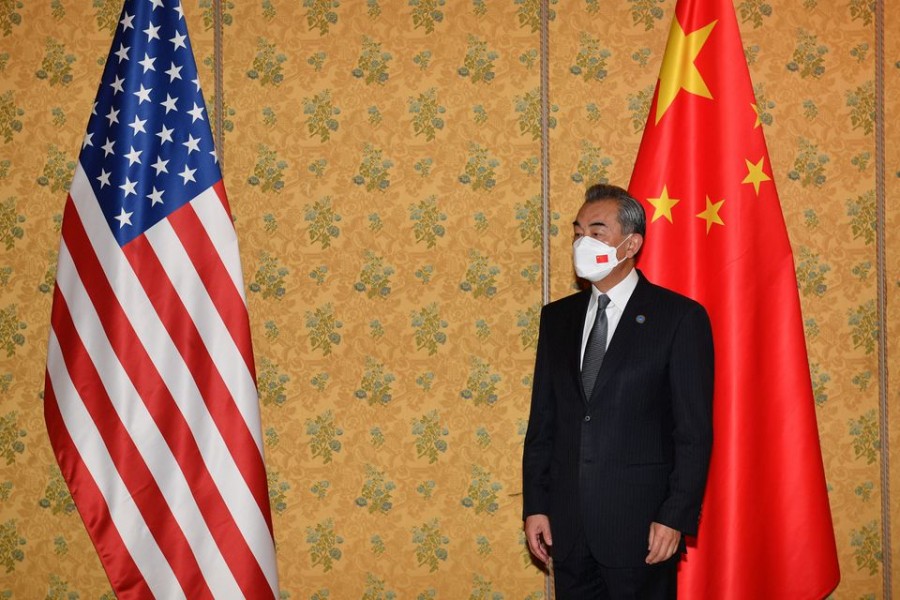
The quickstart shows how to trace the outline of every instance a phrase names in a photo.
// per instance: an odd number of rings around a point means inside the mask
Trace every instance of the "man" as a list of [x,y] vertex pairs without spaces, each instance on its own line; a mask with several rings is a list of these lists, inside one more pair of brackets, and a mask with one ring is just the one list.
[[712,443],[713,344],[708,315],[699,303],[648,282],[635,268],[635,259],[644,241],[646,222],[642,206],[623,189],[608,184],[590,187],[575,221],[573,254],[576,274],[592,283],[591,288],[546,305],[542,311],[530,415],[523,456],[523,490],[526,539],[533,554],[546,563],[552,553],[557,599],[675,599],[677,564],[684,549],[683,535],[696,535]]

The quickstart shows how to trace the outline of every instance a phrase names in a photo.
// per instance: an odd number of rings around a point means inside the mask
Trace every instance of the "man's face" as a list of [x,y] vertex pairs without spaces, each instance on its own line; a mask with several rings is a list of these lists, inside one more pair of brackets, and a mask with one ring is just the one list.
[[[589,236],[601,241],[612,247],[618,246],[626,236],[622,234],[621,228],[618,218],[618,204],[611,200],[601,200],[583,204],[579,211],[573,224],[574,241],[583,236]],[[617,256],[622,259],[624,246],[617,251]]]

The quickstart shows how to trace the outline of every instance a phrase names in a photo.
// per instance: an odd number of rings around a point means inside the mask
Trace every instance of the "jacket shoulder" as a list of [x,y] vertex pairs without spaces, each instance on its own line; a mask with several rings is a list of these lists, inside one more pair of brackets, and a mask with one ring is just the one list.
[[700,311],[706,314],[706,310],[701,303],[687,296],[670,289],[652,283],[644,279],[643,282],[648,297],[652,297],[657,302],[663,304],[670,310],[676,313],[688,313],[696,311]]
[[544,314],[563,314],[575,309],[585,304],[590,294],[590,290],[582,290],[551,302],[543,307]]

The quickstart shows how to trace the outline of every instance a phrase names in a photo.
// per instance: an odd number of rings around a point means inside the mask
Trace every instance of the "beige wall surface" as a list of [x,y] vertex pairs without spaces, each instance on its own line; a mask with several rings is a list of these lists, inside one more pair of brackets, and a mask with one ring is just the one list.
[[[223,55],[214,59],[212,0],[194,0],[184,6],[208,104],[214,109],[216,68],[224,81],[222,166],[239,237],[253,331],[283,598],[299,599],[388,598],[542,598],[544,577],[529,559],[521,531],[520,464],[541,295],[540,1],[534,0],[224,0]],[[842,577],[834,598],[883,599],[887,535],[900,545],[900,508],[900,403],[884,372],[900,373],[896,300],[900,291],[900,214],[889,199],[900,197],[900,129],[890,116],[900,114],[900,38],[900,16],[884,15],[883,75],[877,67],[876,5],[866,0],[741,0],[735,6],[794,253]],[[0,598],[103,598],[112,593],[51,454],[42,418],[43,372],[61,214],[91,104],[120,9],[118,0],[0,1],[0,574]],[[674,9],[674,0],[550,0],[549,46],[551,238],[549,276],[553,299],[572,290],[569,226],[586,185],[602,180],[628,184]],[[885,144],[879,144],[875,114],[884,114]]]

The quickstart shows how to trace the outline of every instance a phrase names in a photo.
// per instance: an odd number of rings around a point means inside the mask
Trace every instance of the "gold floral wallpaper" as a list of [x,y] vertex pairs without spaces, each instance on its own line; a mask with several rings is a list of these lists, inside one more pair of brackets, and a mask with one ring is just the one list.
[[[288,599],[543,599],[544,577],[528,558],[520,524],[520,461],[541,295],[540,1],[530,0],[223,0],[223,56],[214,60],[213,0],[190,0],[184,6],[209,107],[215,106],[215,69],[223,74],[223,168],[240,240],[254,339],[282,592]],[[900,214],[890,201],[900,194],[900,104],[900,16],[885,13],[883,74],[878,68],[875,3],[864,0],[738,0],[735,5],[794,252],[842,573],[834,598],[883,599],[888,530],[900,548],[900,510],[900,427],[897,386],[880,375],[880,356],[894,375],[900,371],[898,329]],[[0,0],[0,598],[110,598],[110,589],[49,450],[41,403],[48,322],[62,207],[120,7],[119,0]],[[557,298],[572,290],[568,225],[586,185],[601,180],[627,185],[661,59],[675,0],[549,0],[551,251],[551,293]],[[875,115],[883,112],[886,144],[880,145]],[[887,302],[887,319],[880,329],[880,298]],[[900,584],[900,558],[894,559],[892,578]],[[884,148],[883,183],[877,164]],[[879,271],[887,286],[879,297]]]

